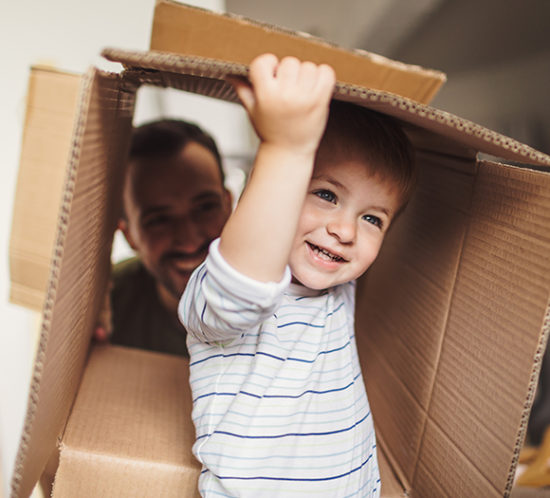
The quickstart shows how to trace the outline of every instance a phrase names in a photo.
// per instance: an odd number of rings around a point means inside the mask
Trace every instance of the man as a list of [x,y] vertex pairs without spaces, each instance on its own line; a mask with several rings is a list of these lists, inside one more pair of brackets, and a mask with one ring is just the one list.
[[220,154],[213,139],[196,125],[176,120],[161,120],[136,128],[131,141],[128,168],[123,197],[124,212],[119,225],[129,244],[136,252],[137,257],[117,264],[113,269],[111,298],[112,328],[111,343],[161,352],[188,356],[186,345],[186,333],[177,316],[177,304],[192,272],[205,258],[211,241],[218,237],[231,211],[231,195],[225,188]]

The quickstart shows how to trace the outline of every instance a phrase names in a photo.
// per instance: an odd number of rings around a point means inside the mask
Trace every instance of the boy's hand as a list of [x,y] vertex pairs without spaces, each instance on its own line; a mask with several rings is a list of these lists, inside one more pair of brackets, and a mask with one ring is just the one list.
[[311,62],[302,62],[293,57],[285,57],[280,61],[273,54],[265,54],[254,59],[250,65],[250,84],[240,80],[233,80],[236,91],[248,113],[260,140],[264,143],[302,154],[315,153],[324,130],[328,114],[328,105],[334,89],[335,77],[333,69],[325,64],[317,65]]

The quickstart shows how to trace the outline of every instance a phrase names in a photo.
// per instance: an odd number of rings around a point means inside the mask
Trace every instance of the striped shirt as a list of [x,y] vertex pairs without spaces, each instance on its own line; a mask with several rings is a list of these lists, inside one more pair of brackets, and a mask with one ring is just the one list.
[[288,267],[281,283],[261,283],[242,275],[227,264],[218,251],[218,240],[211,245],[208,259],[193,273],[179,306],[180,316],[188,332],[188,347],[190,354],[190,379],[193,398],[193,417],[197,438],[192,450],[203,466],[198,486],[202,496],[296,497],[300,496],[355,497],[379,496],[380,486],[374,430],[355,345],[353,315],[355,286],[353,282],[318,292],[291,283]]

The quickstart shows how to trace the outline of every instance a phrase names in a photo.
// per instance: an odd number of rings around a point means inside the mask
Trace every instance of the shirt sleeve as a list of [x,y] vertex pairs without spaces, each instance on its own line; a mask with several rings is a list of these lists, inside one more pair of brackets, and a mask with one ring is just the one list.
[[278,307],[282,297],[290,282],[291,277],[289,267],[285,268],[284,276],[280,282],[259,282],[242,274],[229,265],[219,252],[219,238],[211,243],[207,260],[193,272],[178,306],[179,317],[186,329],[196,340],[207,343],[216,342],[227,343],[243,336],[245,332],[257,326],[274,313]]

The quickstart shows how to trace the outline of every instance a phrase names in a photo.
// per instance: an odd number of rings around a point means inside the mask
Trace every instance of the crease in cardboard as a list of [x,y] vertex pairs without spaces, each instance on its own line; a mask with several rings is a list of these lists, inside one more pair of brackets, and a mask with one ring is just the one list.
[[61,443],[60,448],[61,458],[72,458],[83,461],[94,461],[109,465],[131,466],[138,469],[142,468],[148,471],[154,470],[175,472],[177,473],[186,474],[190,472],[189,469],[182,469],[182,465],[165,462],[135,458],[126,455],[123,457],[118,457],[115,455],[95,452],[89,449],[81,450],[77,448],[69,447],[66,443]]
[[[483,477],[485,483],[488,484],[491,489],[495,491],[495,496],[500,496],[501,492],[482,471],[482,470],[472,463],[472,462],[457,445],[452,437],[448,435],[446,431],[433,419],[429,420],[435,430],[439,433],[440,437],[445,438],[453,449],[455,454],[461,458],[465,466],[469,467],[478,472],[471,472],[467,475],[472,475],[476,474]],[[428,466],[424,464],[423,460],[418,459],[417,465],[423,467],[429,474],[434,475]],[[444,496],[447,494],[443,492],[440,496]],[[506,493],[504,493],[503,497],[507,497]]]
[[[412,487],[404,472],[391,451],[389,446],[375,423],[376,442],[381,448],[385,459],[389,465],[390,470],[402,488],[404,498],[410,496],[410,492]],[[383,489],[383,482],[382,487]]]
[[531,408],[535,397],[538,381],[543,359],[546,349],[550,332],[550,299],[547,305],[547,310],[544,319],[541,336],[534,356],[534,360],[528,385],[527,395],[524,404],[524,409],[521,417],[519,431],[518,431],[510,464],[510,469],[505,490],[505,496],[509,496],[513,488],[515,477],[515,471],[517,467],[521,450],[525,439],[529,418]]

